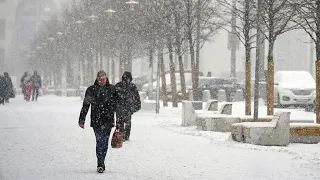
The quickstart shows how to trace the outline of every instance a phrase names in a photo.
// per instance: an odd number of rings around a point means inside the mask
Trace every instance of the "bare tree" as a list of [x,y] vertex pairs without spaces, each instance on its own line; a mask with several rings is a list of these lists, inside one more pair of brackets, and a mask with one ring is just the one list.
[[[219,2],[225,9],[223,12],[221,17],[225,22],[229,22],[233,14],[240,23],[233,25],[236,31],[232,32],[228,29],[226,30],[230,33],[233,33],[239,38],[240,42],[244,45],[245,49],[245,79],[245,115],[251,115],[251,51],[254,47],[252,45],[255,41],[256,34],[252,32],[255,27],[255,20],[254,16],[255,12],[255,0],[235,0],[231,3],[227,0],[219,0]],[[230,23],[226,23],[226,27],[231,28],[232,24]],[[234,43],[233,41],[229,43]]]
[[264,36],[269,42],[268,55],[267,60],[268,58],[268,68],[267,81],[268,79],[267,88],[267,115],[274,115],[274,58],[273,54],[275,42],[278,36],[286,32],[297,28],[296,24],[291,23],[296,13],[295,9],[292,5],[289,0],[266,0],[262,2],[263,6],[262,19],[267,32],[261,31]]
[[201,0],[203,1],[195,0],[183,0],[185,13],[187,17],[187,21],[184,21],[185,37],[186,41],[188,41],[190,57],[191,57],[192,82],[193,98],[195,100],[199,100],[198,84],[199,78],[200,51],[202,44],[210,40],[210,38],[214,37],[222,25],[220,20],[217,18],[219,13],[219,5],[210,0]]
[[320,0],[299,0],[297,1],[293,1],[292,4],[296,7],[297,13],[297,18],[294,19],[294,22],[300,27],[305,30],[305,32],[309,35],[316,47],[316,101],[316,123],[320,124]]

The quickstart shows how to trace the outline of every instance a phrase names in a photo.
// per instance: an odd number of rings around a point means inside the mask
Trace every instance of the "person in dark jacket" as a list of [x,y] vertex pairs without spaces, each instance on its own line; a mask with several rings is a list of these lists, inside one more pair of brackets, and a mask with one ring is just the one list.
[[23,76],[22,76],[20,80],[21,84],[20,85],[22,92],[24,96],[25,101],[26,100],[25,85],[25,79],[28,75],[28,72],[25,72]]
[[34,71],[34,73],[31,78],[30,81],[31,79],[32,87],[32,101],[35,101],[33,100],[37,101],[39,93],[39,90],[42,86],[42,81],[40,75],[38,75],[37,71]]
[[5,100],[5,88],[6,90],[5,85],[5,80],[4,76],[1,76],[0,74],[0,105],[4,105],[4,100],[5,102],[4,98]]
[[108,142],[110,135],[112,127],[114,127],[114,114],[117,100],[116,93],[115,89],[113,85],[109,84],[108,79],[105,71],[99,71],[94,85],[90,86],[86,91],[83,103],[83,106],[80,113],[79,122],[79,127],[84,128],[85,120],[90,106],[91,104],[91,126],[94,131],[96,139],[96,147],[97,165],[98,163],[97,170],[101,174],[105,169],[105,165],[104,163],[108,148]]
[[136,86],[132,81],[132,74],[129,72],[124,72],[123,76],[122,77],[122,81],[116,84],[115,86],[117,94],[119,100],[117,104],[116,115],[117,121],[120,125],[121,130],[123,134],[123,139],[125,140],[129,140],[131,131],[131,118],[132,114],[140,110],[141,107],[141,103],[139,94],[138,90]]
[[13,98],[13,92],[14,94],[12,81],[8,73],[6,72],[4,73],[5,87],[5,92],[4,97],[5,103],[9,103],[9,100],[12,96]]

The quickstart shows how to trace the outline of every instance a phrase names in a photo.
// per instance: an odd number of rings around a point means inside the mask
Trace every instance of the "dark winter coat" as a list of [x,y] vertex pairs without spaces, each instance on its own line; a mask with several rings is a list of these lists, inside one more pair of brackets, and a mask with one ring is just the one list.
[[4,95],[6,99],[8,99],[13,96],[13,86],[11,78],[8,76],[4,76],[5,88],[5,90]]
[[32,87],[38,89],[42,87],[41,78],[38,74],[34,74],[31,78],[30,81],[31,79]]
[[21,78],[21,80],[20,78],[21,83],[20,87],[23,88],[25,80],[25,79],[27,76],[26,72]]
[[117,99],[115,90],[114,86],[108,83],[104,86],[100,86],[97,81],[94,84],[87,89],[85,95],[82,108],[79,119],[79,124],[84,124],[90,105],[91,105],[91,127],[99,127],[104,126],[108,128],[112,128],[114,125],[114,114],[116,106]]
[[117,94],[119,100],[117,104],[117,115],[130,115],[140,110],[141,108],[141,103],[139,94],[138,90],[136,86],[132,81],[132,74],[129,72],[125,72],[122,77],[122,81],[116,84],[115,86]]
[[0,99],[5,97],[5,93],[6,87],[5,80],[4,76],[0,76]]

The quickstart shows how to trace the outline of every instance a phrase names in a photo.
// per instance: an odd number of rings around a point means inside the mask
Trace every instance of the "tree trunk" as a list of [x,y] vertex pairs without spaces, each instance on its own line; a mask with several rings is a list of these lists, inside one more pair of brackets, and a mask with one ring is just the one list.
[[130,43],[129,45],[128,60],[128,71],[131,72],[132,72],[132,59],[133,61],[132,56],[132,49]]
[[192,20],[191,18],[192,14],[191,10],[192,8],[192,4],[191,0],[188,0],[187,3],[187,27],[188,33],[187,31],[188,37],[189,48],[191,59],[191,65],[192,81],[192,85],[193,99],[195,100],[197,95],[196,92],[197,87],[196,84],[196,73],[195,60],[195,56],[194,45],[192,33]]
[[112,84],[115,84],[115,63],[114,58],[112,53],[110,54],[111,56],[111,76]]
[[153,47],[150,47],[149,52],[149,89],[148,94],[149,100],[154,98],[153,95],[153,58],[154,52]]
[[175,19],[175,26],[176,24],[175,36],[176,52],[177,50],[176,54],[178,57],[179,68],[180,76],[180,81],[182,97],[183,100],[187,100],[186,88],[185,79],[185,75],[183,63],[182,52],[181,45],[182,47],[182,41],[180,32],[181,26],[180,21],[181,19],[177,12],[174,13]]
[[[96,57],[94,70],[93,71],[93,75],[95,75],[99,70],[98,70],[100,66],[99,59],[100,61],[99,54],[98,47],[95,51],[95,57]],[[92,76],[94,77],[96,76]]]
[[164,107],[168,107],[167,94],[166,78],[165,67],[164,63],[163,48],[160,48],[159,52],[160,64],[161,75],[162,85],[162,97],[163,105]]
[[169,39],[168,49],[169,51],[170,68],[171,87],[172,89],[172,106],[174,107],[178,107],[178,100],[177,95],[176,82],[175,69],[175,65],[173,55],[173,47]]
[[123,55],[120,51],[119,62],[119,76],[118,74],[119,78],[119,81],[121,81],[123,72],[123,68],[124,64],[123,59]]
[[178,52],[177,52],[179,64],[180,80],[181,89],[182,97],[183,100],[187,100],[186,85],[185,77],[185,73],[184,68],[182,55],[181,50],[181,45],[177,45]]
[[[107,52],[107,57],[105,59],[106,63],[105,61],[105,67],[107,75],[107,77],[110,77],[111,73],[110,72],[110,67],[111,53],[111,49],[108,49]],[[102,67],[103,69],[103,66]]]
[[[320,58],[318,57],[317,56],[316,65],[316,123],[319,124],[320,124],[320,100],[319,102],[320,98]],[[319,51],[318,49],[317,51]]]
[[245,79],[245,115],[251,115],[251,48],[249,43],[246,43],[245,49],[246,59]]
[[196,33],[197,31],[196,40],[196,71],[195,75],[196,73],[195,79],[197,80],[195,81],[196,93],[195,91],[196,96],[195,100],[199,100],[199,93],[200,93],[198,89],[199,79],[199,74],[200,58],[200,29],[201,31],[200,22],[200,12],[201,10],[200,5],[201,1],[199,0],[198,0],[197,5],[197,24]]
[[251,53],[250,34],[250,19],[249,15],[250,11],[250,0],[245,0],[245,7],[244,22],[244,26],[245,46],[246,63],[245,76],[245,115],[251,115],[252,111],[251,113]]
[[273,55],[274,41],[272,40],[271,39],[269,43],[268,58],[268,75],[267,92],[267,115],[273,115],[274,113],[274,66]]
[[[100,46],[99,52],[100,62],[100,70],[104,69],[103,66],[103,49],[101,44]],[[108,69],[106,69],[107,71],[107,75],[109,73]],[[107,66],[109,65],[107,61]],[[108,62],[109,59],[107,59]]]
[[[320,124],[320,29],[318,29],[316,33],[316,59],[317,57],[316,64],[316,123],[319,124]],[[318,22],[318,24],[317,28],[320,28],[320,22]],[[320,4],[319,2],[318,7],[320,10]],[[318,13],[320,14],[319,11]]]
[[130,45],[128,41],[126,45],[127,46],[126,57],[125,55],[126,59],[125,57],[125,63],[124,67],[125,71],[127,71],[131,72],[130,65],[131,64],[130,61]]

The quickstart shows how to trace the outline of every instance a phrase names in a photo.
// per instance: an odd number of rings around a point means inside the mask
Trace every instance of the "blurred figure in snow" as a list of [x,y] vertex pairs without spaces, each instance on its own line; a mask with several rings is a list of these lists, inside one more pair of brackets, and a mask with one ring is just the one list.
[[23,85],[25,94],[25,99],[26,101],[30,101],[32,90],[32,86],[31,75],[28,73],[26,77],[24,77]]
[[115,86],[117,94],[119,100],[117,104],[116,115],[117,121],[120,125],[124,140],[129,140],[130,136],[131,128],[131,118],[132,114],[140,110],[141,109],[141,105],[140,96],[138,90],[136,86],[132,81],[132,74],[129,72],[124,72],[123,76],[122,77],[122,81],[116,84]]
[[0,74],[0,105],[4,105],[4,100],[5,102],[4,98],[5,100],[5,80],[4,76],[1,76]]
[[24,81],[25,83],[25,79],[28,75],[28,72],[25,72],[23,76],[21,77],[20,81],[20,85],[22,92],[24,96],[25,101],[26,99],[25,86]]
[[5,103],[9,103],[9,98],[14,97],[14,94],[12,81],[8,73],[6,72],[4,73],[5,87],[5,93],[4,95]]
[[32,90],[32,101],[35,101],[33,100],[37,101],[39,93],[39,90],[42,86],[42,81],[40,75],[38,75],[37,71],[34,71],[34,73],[32,77],[31,76]]

